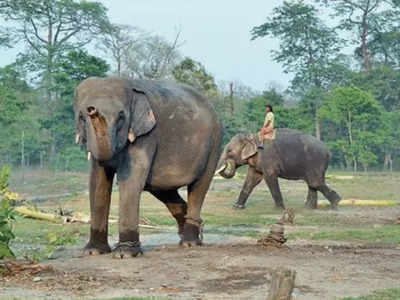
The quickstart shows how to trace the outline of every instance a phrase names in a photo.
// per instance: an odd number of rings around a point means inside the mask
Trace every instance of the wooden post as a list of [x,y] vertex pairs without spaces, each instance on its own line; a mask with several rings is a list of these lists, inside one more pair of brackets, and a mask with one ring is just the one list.
[[294,287],[295,283],[296,271],[280,267],[273,271],[271,275],[272,275],[270,288],[267,300],[292,300],[292,294]]

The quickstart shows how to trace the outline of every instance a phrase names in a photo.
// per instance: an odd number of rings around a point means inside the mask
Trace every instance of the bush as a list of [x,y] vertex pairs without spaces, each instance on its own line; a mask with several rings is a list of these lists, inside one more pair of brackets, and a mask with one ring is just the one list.
[[15,213],[11,204],[15,197],[15,194],[10,192],[8,188],[9,168],[6,166],[1,169],[0,174],[0,259],[15,257],[9,246],[10,243],[15,237],[12,230],[12,222],[15,218]]

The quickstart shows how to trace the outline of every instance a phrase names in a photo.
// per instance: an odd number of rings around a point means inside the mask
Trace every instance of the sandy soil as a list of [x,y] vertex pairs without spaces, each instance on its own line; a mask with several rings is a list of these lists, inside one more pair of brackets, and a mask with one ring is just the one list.
[[2,296],[17,297],[28,299],[83,299],[144,296],[160,296],[175,299],[265,299],[268,292],[270,277],[270,271],[277,267],[283,266],[297,270],[296,288],[294,292],[296,300],[332,299],[336,297],[357,296],[369,293],[377,289],[400,287],[400,248],[377,245],[356,245],[325,241],[319,244],[298,240],[294,243],[288,243],[288,249],[266,249],[256,245],[255,239],[240,240],[234,243],[219,245],[206,244],[202,247],[186,249],[175,245],[159,246],[147,249],[144,256],[132,259],[122,260],[113,259],[111,255],[83,257],[78,249],[65,251],[65,257],[41,263],[54,269],[34,276],[21,276],[4,278],[0,284]]

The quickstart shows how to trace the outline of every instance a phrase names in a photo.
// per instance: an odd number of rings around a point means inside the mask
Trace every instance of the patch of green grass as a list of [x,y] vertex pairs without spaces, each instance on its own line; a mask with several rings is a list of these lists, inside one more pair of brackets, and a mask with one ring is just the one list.
[[154,215],[146,215],[146,216],[152,224],[156,225],[171,226],[176,226],[176,221],[173,217],[172,215],[167,217]]
[[395,288],[397,289],[391,289],[379,291],[374,292],[372,295],[353,298],[354,297],[347,297],[340,300],[399,300],[400,298],[400,288]]
[[304,232],[291,234],[290,233],[289,238],[305,238],[315,240],[325,239],[336,240],[359,242],[383,243],[388,244],[395,244],[400,243],[400,226],[396,225],[388,225],[377,228],[372,228],[352,230],[347,230],[331,231],[311,233]]
[[50,223],[48,222],[25,218],[21,217],[17,217],[14,226],[14,230],[16,238],[12,244],[11,247],[18,257],[24,257],[26,256],[38,260],[47,258],[56,247],[76,244],[80,242],[82,238],[88,234],[88,226],[83,226],[80,224],[67,224],[63,225]]
[[88,233],[89,226],[82,226],[82,224],[58,224],[52,223],[45,221],[36,220],[22,217],[17,217],[17,218],[14,224],[14,230],[17,238],[22,240],[27,243],[34,243],[45,240],[50,232],[59,235],[79,234],[83,235]]

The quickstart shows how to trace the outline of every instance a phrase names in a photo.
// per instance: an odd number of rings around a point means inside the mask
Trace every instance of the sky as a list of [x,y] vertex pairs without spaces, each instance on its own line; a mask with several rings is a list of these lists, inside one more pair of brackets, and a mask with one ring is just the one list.
[[[269,51],[278,48],[278,41],[267,38],[251,41],[250,30],[255,26],[262,24],[275,6],[282,4],[284,0],[254,0],[248,1],[212,0],[99,0],[108,8],[110,20],[114,23],[136,26],[152,33],[161,35],[171,42],[174,38],[179,27],[181,31],[181,41],[184,42],[180,49],[184,56],[188,56],[202,63],[205,67],[218,81],[239,81],[256,90],[263,90],[272,84],[286,88],[291,77],[284,73],[280,65],[273,62]],[[14,50],[0,50],[0,65],[2,66],[13,61],[17,52],[14,48]]]
[[283,0],[259,0],[243,1],[221,0],[132,0],[100,0],[109,10],[109,15],[112,22],[133,25],[163,36],[172,42],[178,27],[181,31],[181,40],[185,42],[180,49],[183,54],[201,62],[206,68],[217,80],[232,81],[239,81],[257,90],[263,90],[272,83],[287,87],[290,77],[284,73],[280,65],[273,62],[269,50],[278,48],[278,41],[266,38],[251,41],[250,30],[255,26],[262,24],[275,6],[282,4]]

